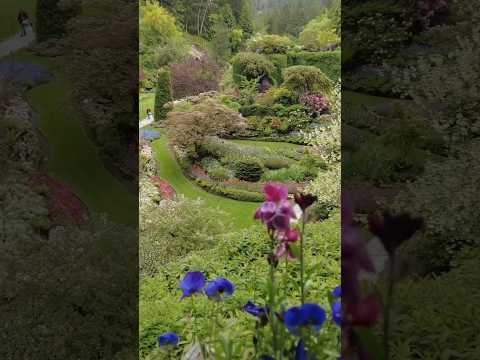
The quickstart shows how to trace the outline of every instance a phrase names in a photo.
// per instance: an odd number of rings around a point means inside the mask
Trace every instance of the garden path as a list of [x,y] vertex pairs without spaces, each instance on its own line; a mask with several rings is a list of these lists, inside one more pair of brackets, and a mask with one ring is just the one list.
[[9,38],[5,40],[0,43],[0,59],[12,54],[19,50],[27,47],[32,44],[36,41],[36,36],[34,31],[28,31],[26,36],[21,37],[20,32]]

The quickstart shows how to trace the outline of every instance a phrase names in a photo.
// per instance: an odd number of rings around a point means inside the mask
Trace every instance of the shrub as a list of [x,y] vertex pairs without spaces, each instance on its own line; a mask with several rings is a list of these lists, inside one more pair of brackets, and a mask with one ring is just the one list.
[[285,36],[275,35],[265,35],[258,37],[251,40],[248,45],[249,50],[253,52],[265,54],[285,54],[293,45],[292,40]]
[[240,107],[239,111],[244,117],[255,116],[264,116],[271,115],[273,114],[272,109],[267,106],[259,104],[255,104],[251,105],[245,106]]
[[274,76],[277,83],[277,84],[281,84],[283,81],[283,71],[288,65],[288,58],[286,54],[272,54],[268,56],[268,59],[272,62],[275,67],[275,76]]
[[320,171],[315,179],[304,189],[309,193],[316,195],[318,199],[316,206],[323,211],[328,213],[335,209],[339,209],[340,205],[341,183],[341,167],[339,163],[333,165],[326,171]]
[[239,85],[243,79],[249,80],[266,78],[269,80],[274,80],[275,67],[264,55],[252,53],[238,53],[231,61],[233,68],[233,73],[234,81]]
[[398,211],[408,210],[413,215],[419,215],[425,218],[425,229],[424,234],[408,244],[406,252],[422,259],[426,266],[426,271],[436,271],[448,269],[452,260],[456,257],[463,248],[470,246],[479,246],[480,232],[480,212],[477,205],[478,193],[478,175],[480,171],[480,164],[478,153],[480,146],[479,142],[475,141],[467,146],[463,145],[457,157],[452,157],[440,163],[427,163],[424,173],[414,182],[408,185],[407,190],[399,194],[393,205],[394,209]]
[[240,111],[241,106],[240,104],[235,97],[226,95],[222,95],[220,98],[220,103],[228,107],[233,110],[238,111]]
[[221,75],[220,69],[217,63],[207,55],[205,54],[199,58],[188,57],[180,63],[170,65],[172,77],[172,85],[174,98],[177,99],[198,94],[203,92],[216,91],[219,89],[219,82]]
[[166,118],[168,111],[165,107],[166,104],[172,101],[172,95],[171,76],[170,71],[166,69],[163,69],[158,72],[157,84],[155,96],[155,118],[157,121]]
[[192,156],[196,156],[200,147],[208,136],[228,136],[243,128],[245,124],[243,118],[236,112],[212,99],[210,99],[191,107],[191,111],[185,112],[173,112],[169,114],[166,124],[172,143],[177,146],[189,152]]
[[267,106],[271,106],[277,104],[289,105],[293,104],[297,101],[298,97],[290,90],[285,87],[274,87],[269,90],[260,96],[256,102],[260,105]]
[[243,157],[236,160],[230,165],[234,173],[235,177],[241,180],[254,182],[259,181],[264,171],[264,167],[262,162],[257,159],[253,157]]
[[195,183],[207,191],[216,195],[224,197],[235,200],[249,202],[260,202],[264,200],[264,196],[263,193],[250,191],[241,189],[236,189],[224,186],[224,185],[203,180],[197,178]]
[[38,40],[41,42],[53,38],[58,38],[62,36],[66,33],[66,26],[68,21],[80,11],[80,7],[73,2],[70,2],[69,5],[61,6],[62,0],[38,0],[36,3],[36,24],[35,28]]
[[318,93],[306,93],[299,98],[299,102],[303,105],[309,108],[314,114],[318,116],[320,115],[327,110],[328,110],[328,101],[326,97]]
[[290,181],[298,182],[302,182],[314,178],[317,172],[306,168],[299,164],[294,164],[287,168],[283,168],[276,170],[270,170],[265,172],[262,177],[262,181],[267,182],[271,181],[274,182],[292,182]]
[[332,87],[331,81],[324,75],[322,71],[315,67],[299,65],[287,68],[284,72],[284,86],[300,95],[309,92],[319,92],[323,94],[329,93]]
[[309,153],[305,153],[301,158],[299,162],[300,165],[305,168],[312,172],[314,171],[318,171],[320,169],[325,170],[327,169],[327,165],[324,160],[317,156],[313,156],[313,155]]
[[334,82],[338,81],[341,77],[341,53],[340,49],[335,51],[313,52],[300,51],[302,52],[292,51],[287,54],[288,60],[288,66],[304,65],[307,66],[314,66],[320,69],[330,80]]
[[200,200],[189,200],[182,197],[175,200],[163,200],[158,204],[140,203],[140,221],[139,225],[140,245],[139,249],[140,277],[154,276],[160,267],[187,254],[191,251],[209,248],[217,242],[227,231],[229,224],[224,221],[226,215],[215,209],[207,206]]

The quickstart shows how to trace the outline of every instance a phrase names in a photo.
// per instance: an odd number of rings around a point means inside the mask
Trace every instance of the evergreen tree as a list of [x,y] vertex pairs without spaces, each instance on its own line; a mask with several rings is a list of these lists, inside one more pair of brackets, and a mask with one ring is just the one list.
[[164,108],[164,105],[173,100],[172,95],[171,74],[169,69],[162,69],[158,71],[157,84],[155,98],[155,118],[158,122],[158,120],[165,119],[168,112],[168,110]]

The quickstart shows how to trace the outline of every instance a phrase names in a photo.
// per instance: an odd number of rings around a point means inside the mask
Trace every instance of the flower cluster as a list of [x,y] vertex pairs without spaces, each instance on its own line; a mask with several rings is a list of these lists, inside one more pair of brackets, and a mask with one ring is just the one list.
[[308,108],[315,114],[318,116],[325,112],[329,108],[329,104],[327,98],[322,95],[318,93],[307,93],[299,97],[300,103]]
[[197,294],[205,293],[208,298],[219,301],[225,300],[233,295],[235,288],[234,284],[222,277],[220,277],[212,281],[207,284],[206,278],[202,272],[190,272],[185,275],[180,284],[180,288],[183,292],[181,299]]

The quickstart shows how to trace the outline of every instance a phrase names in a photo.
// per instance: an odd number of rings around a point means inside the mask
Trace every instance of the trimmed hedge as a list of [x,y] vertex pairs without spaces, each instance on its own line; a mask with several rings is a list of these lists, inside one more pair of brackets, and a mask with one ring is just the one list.
[[263,163],[257,159],[253,157],[246,157],[237,159],[231,164],[231,168],[235,175],[235,177],[241,180],[255,182],[260,180],[264,171]]
[[287,68],[284,72],[284,86],[298,94],[302,94],[308,92],[319,92],[324,94],[330,91],[332,87],[332,82],[321,70],[312,66],[298,65]]
[[170,70],[166,69],[161,69],[158,73],[156,94],[155,95],[155,118],[157,121],[161,119],[165,119],[169,109],[165,109],[164,105],[173,100],[172,94],[171,75]]
[[217,183],[213,183],[205,180],[199,179],[195,179],[196,184],[205,190],[213,194],[239,201],[254,202],[263,202],[265,198],[263,193],[250,192],[245,190],[235,189],[228,188],[222,185]]
[[288,66],[305,65],[310,66],[314,66],[318,68],[328,76],[332,81],[336,81],[341,78],[341,50],[334,50],[336,51],[314,52],[309,52],[303,51],[299,52],[295,51],[296,52],[292,51],[287,54],[287,58]]
[[270,62],[266,56],[260,54],[244,52],[246,53],[240,53],[235,56],[231,60],[233,72],[233,79],[239,85],[243,79],[251,80],[259,78],[267,78],[270,80],[274,80],[275,76],[275,66]]
[[284,54],[272,54],[268,56],[268,58],[272,63],[275,67],[275,72],[274,76],[277,83],[277,84],[281,84],[283,81],[283,70],[288,67],[288,56]]

